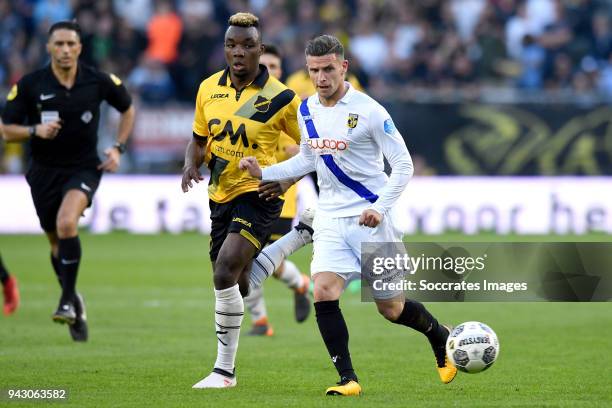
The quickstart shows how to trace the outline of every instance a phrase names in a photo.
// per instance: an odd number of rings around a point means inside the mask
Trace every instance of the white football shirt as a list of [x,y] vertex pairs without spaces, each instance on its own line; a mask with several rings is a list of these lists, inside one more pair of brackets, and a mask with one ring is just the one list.
[[[298,113],[301,135],[300,153],[286,161],[262,169],[262,181],[272,181],[296,178],[316,170],[320,191],[318,210],[327,216],[338,217],[346,217],[359,215],[367,208],[372,208],[384,215],[390,210],[399,198],[413,173],[412,161],[404,141],[386,110],[372,98],[352,88],[349,83],[344,84],[349,87],[345,96],[332,107],[322,106],[316,93],[305,101],[309,115],[304,117],[302,106]],[[383,156],[388,160],[392,170],[390,178],[385,174]],[[310,120],[314,126],[317,135],[306,125]]]

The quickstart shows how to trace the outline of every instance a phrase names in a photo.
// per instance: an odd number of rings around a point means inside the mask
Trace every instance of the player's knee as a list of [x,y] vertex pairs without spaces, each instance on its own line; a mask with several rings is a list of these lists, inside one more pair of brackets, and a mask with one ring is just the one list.
[[237,276],[243,271],[245,267],[245,263],[243,259],[239,256],[230,256],[220,255],[217,259],[215,263],[215,271],[219,270],[228,273],[233,274]]
[[400,304],[396,302],[387,302],[383,303],[377,303],[377,307],[380,314],[386,319],[392,322],[396,321],[399,317],[402,311],[402,308]]
[[334,285],[325,284],[325,283],[316,285],[316,282],[313,291],[314,302],[336,300],[340,297],[340,293]]
[[215,288],[226,288],[235,285],[238,281],[239,274],[243,269],[242,262],[236,257],[229,257],[221,256],[215,261],[214,276]]
[[214,276],[213,278],[215,289],[219,290],[228,288],[234,286],[237,282],[234,276],[228,273],[222,272],[224,271],[215,270]]
[[72,217],[59,215],[56,222],[57,234],[59,238],[68,238],[73,237],[77,235],[78,227],[78,220],[74,220]]

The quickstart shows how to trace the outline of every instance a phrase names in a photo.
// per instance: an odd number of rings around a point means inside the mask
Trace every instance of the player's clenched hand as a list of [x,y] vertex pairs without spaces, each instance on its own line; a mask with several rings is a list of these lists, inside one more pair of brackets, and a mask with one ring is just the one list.
[[262,172],[257,160],[255,157],[250,156],[241,159],[239,163],[239,169],[248,171],[251,176],[256,178],[261,179],[262,176]]
[[204,179],[200,172],[198,168],[190,166],[183,169],[183,173],[181,185],[183,192],[187,192],[191,188],[193,187],[192,181],[198,183]]
[[110,147],[105,150],[104,153],[106,156],[106,160],[98,166],[98,169],[103,171],[114,172],[118,170],[120,163],[120,152],[114,147]]
[[36,125],[35,129],[35,133],[37,137],[44,139],[50,140],[55,138],[59,132],[62,127],[60,121],[55,121],[44,124],[40,124]]
[[258,189],[259,197],[264,199],[268,201],[278,197],[286,192],[293,183],[293,181],[283,181],[279,182],[261,182]]
[[362,213],[359,219],[359,225],[364,225],[373,228],[378,226],[382,220],[383,215],[372,209],[365,209]]

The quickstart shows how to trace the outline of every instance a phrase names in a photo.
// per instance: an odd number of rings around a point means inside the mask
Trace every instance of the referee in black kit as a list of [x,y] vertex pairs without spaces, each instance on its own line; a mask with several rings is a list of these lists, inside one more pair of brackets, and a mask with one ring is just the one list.
[[[50,28],[46,47],[51,59],[50,65],[25,76],[10,90],[2,117],[4,124],[4,137],[8,142],[31,140],[31,163],[26,176],[40,223],[47,236],[51,246],[51,262],[62,288],[62,292],[58,307],[52,317],[54,321],[68,324],[71,336],[76,341],[86,341],[88,337],[85,309],[82,296],[76,292],[77,273],[81,257],[81,246],[78,235],[78,221],[83,212],[91,203],[103,171],[116,171],[120,163],[120,154],[125,151],[125,144],[133,127],[135,112],[129,95],[119,78],[79,63],[78,59],[82,49],[80,28],[76,22],[63,21],[53,24]],[[100,114],[99,108],[103,99],[121,113],[116,143],[105,151],[106,159],[101,163],[97,153],[97,132]]]

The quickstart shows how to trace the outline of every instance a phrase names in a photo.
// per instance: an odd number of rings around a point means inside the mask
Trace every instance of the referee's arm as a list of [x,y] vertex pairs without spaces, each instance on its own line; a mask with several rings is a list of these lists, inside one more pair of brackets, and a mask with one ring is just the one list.
[[3,125],[3,139],[8,142],[19,142],[24,141],[32,137],[39,137],[43,139],[52,139],[56,137],[61,127],[60,122],[56,121],[45,124],[39,124],[31,126],[27,126],[8,124]]
[[126,150],[126,143],[133,128],[135,119],[135,111],[132,99],[125,86],[119,78],[113,74],[99,72],[99,81],[100,87],[103,97],[110,105],[120,112],[120,117],[117,136],[114,145],[108,148],[104,152],[106,159],[97,168],[104,171],[114,172],[118,170],[121,162],[120,157]]
[[118,133],[115,144],[104,151],[106,158],[98,167],[100,170],[112,172],[116,172],[119,168],[121,160],[120,159],[120,155],[126,151],[126,142],[133,128],[135,119],[135,109],[132,103],[129,108],[122,112],[121,111],[118,129]]
[[134,126],[135,118],[135,109],[133,103],[128,109],[120,114],[120,118],[118,128],[117,143],[122,144],[126,143],[132,130]]
[[25,97],[25,87],[23,81],[18,82],[20,83],[14,85],[7,97],[7,102],[2,117],[4,123],[2,135],[3,139],[8,142],[21,142],[33,137],[39,137],[43,139],[52,139],[56,137],[61,127],[61,122],[55,121],[44,124],[22,125],[25,121],[27,115],[28,103]]

